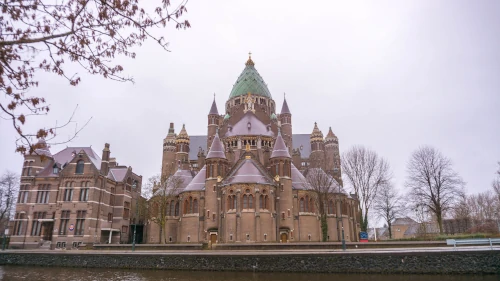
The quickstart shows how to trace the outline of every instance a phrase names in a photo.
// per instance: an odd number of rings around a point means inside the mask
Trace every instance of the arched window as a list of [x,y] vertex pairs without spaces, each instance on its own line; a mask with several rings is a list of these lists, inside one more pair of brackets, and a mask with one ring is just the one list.
[[183,210],[183,214],[187,214],[188,212],[189,201],[186,199],[184,203]]
[[80,174],[82,174],[84,169],[84,161],[82,160],[80,160],[77,162],[76,169],[75,173]]
[[309,203],[309,212],[313,213],[315,212],[314,209],[314,202],[312,198],[310,198]]
[[245,195],[243,195],[243,209],[248,209],[248,197],[245,193]]
[[300,212],[305,212],[305,209],[304,198],[301,198],[300,201]]
[[175,214],[173,215],[178,216],[179,216],[179,202],[176,202],[175,205]]
[[265,199],[264,204],[265,202],[264,206],[265,207],[263,208],[268,210],[270,206],[269,205],[269,199],[267,195],[266,194]]
[[330,200],[328,206],[328,214],[334,214],[334,205],[332,200]]
[[309,203],[309,198],[306,194],[305,201],[305,206],[304,210],[305,212],[309,212],[309,206],[308,201]]
[[166,209],[165,210],[165,214],[166,216],[170,216],[170,203],[167,203]]
[[264,195],[260,195],[259,206],[260,209],[264,209]]
[[248,197],[248,207],[249,209],[253,209],[253,197],[254,196],[250,195]]
[[191,197],[189,197],[189,206],[188,211],[189,213],[193,213],[193,198]]
[[169,215],[172,216],[175,214],[175,207],[176,203],[172,200],[170,203],[170,209],[169,213],[170,211]]
[[198,201],[199,200],[195,199],[193,201],[193,213],[198,213]]
[[232,199],[232,209],[236,209],[237,201],[236,203],[236,198],[233,194]]

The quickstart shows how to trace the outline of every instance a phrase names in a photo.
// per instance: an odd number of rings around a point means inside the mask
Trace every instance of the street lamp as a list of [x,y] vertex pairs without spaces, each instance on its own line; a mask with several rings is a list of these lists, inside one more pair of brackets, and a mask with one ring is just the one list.
[[9,230],[7,227],[4,232],[2,246],[2,251],[4,251],[6,247],[6,239],[9,232]]
[[[343,251],[346,251],[346,247],[344,235],[343,217],[342,210],[342,200],[340,197],[340,206],[341,212],[340,212],[342,231],[342,247]],[[339,186],[339,195],[341,192],[341,188],[339,184],[338,188]]]
[[135,251],[136,237],[136,232],[138,216],[138,197],[136,188],[137,186],[137,181],[134,180],[132,187],[136,192],[136,207],[135,209],[136,213],[134,223],[133,244],[132,242],[132,251]]

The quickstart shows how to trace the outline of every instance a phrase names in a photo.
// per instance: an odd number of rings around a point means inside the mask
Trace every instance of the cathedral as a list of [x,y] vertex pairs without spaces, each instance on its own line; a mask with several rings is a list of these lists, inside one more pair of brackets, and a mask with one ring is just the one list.
[[[342,187],[341,171],[338,139],[330,128],[325,138],[315,122],[312,134],[293,134],[292,129],[292,113],[285,98],[278,114],[276,104],[265,82],[256,69],[251,55],[246,62],[245,67],[234,85],[224,108],[225,112],[221,115],[214,99],[207,115],[207,136],[189,136],[185,124],[177,134],[172,122],[163,143],[162,180],[155,188],[151,202],[157,209],[159,201],[154,198],[164,198],[167,203],[162,210],[163,223],[151,223],[147,225],[148,243],[183,243],[187,242],[212,243],[240,243],[341,241],[343,234],[346,241],[358,241],[359,231],[359,203],[355,195],[347,193]],[[326,178],[326,196],[319,196],[325,189],[314,182],[313,174]],[[326,217],[327,231],[322,230],[322,217]]]

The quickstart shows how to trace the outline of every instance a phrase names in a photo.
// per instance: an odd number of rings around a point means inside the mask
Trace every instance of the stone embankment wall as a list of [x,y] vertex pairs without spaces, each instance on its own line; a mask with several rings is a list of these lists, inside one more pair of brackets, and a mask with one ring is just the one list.
[[390,273],[435,274],[500,274],[500,251],[492,250],[478,251],[423,252],[367,253],[326,253],[304,254],[291,253],[281,254],[251,253],[247,254],[225,253],[218,254],[213,252],[201,253],[193,253],[185,252],[177,254],[145,253],[101,253],[89,252],[72,253],[62,252],[32,253],[6,252],[0,254],[0,265],[45,266],[115,268],[159,269],[170,270],[241,271],[276,272],[341,273]]

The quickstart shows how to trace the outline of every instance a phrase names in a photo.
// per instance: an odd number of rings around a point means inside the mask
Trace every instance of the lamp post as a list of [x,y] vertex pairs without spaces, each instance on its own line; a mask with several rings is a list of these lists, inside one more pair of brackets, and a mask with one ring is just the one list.
[[[340,212],[342,232],[342,247],[343,251],[346,251],[346,247],[344,235],[343,217],[342,210],[342,200],[340,197],[340,206],[341,212]],[[338,188],[339,186],[339,195],[341,192],[341,188],[339,184]]]
[[9,230],[10,229],[6,228],[3,235],[2,250],[3,251],[5,251],[6,245],[6,239],[9,232]]
[[137,220],[138,212],[138,200],[137,189],[136,191],[137,184],[135,180],[132,186],[136,192],[136,204],[135,209],[136,213],[134,223],[133,244],[132,242],[132,251],[135,251],[136,237]]

